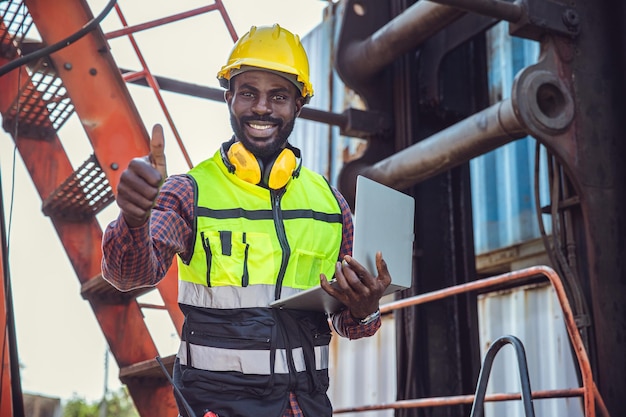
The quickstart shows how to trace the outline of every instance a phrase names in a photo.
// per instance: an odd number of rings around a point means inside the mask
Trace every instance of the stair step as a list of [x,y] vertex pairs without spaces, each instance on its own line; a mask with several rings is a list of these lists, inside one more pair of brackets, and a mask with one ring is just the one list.
[[[121,368],[119,376],[121,381],[126,384],[131,380],[138,379],[149,379],[166,381],[167,379],[156,359],[146,360],[126,367]],[[172,375],[174,362],[176,355],[166,356],[161,359],[170,376]]]
[[118,290],[99,274],[81,285],[81,296],[86,300],[103,302],[111,304],[123,304],[140,296],[154,289],[149,287],[123,292]]
[[23,84],[21,91],[17,92],[15,99],[6,111],[3,123],[4,129],[10,132],[17,130],[18,135],[40,140],[52,140],[60,128],[74,112],[74,107],[61,80],[48,57],[37,60],[34,65],[29,66],[29,80]]
[[0,55],[8,59],[11,59],[16,57],[24,39],[24,35],[28,33],[33,23],[32,17],[29,12],[23,1],[13,0],[8,1],[0,1],[0,20],[3,24],[0,27]]
[[90,219],[115,200],[112,188],[96,157],[92,155],[43,202],[43,213],[48,216],[74,221],[81,221]]

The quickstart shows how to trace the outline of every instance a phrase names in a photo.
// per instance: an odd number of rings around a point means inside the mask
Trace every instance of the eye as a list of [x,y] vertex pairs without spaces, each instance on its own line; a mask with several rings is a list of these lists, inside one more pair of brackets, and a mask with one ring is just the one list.
[[288,97],[285,95],[281,94],[277,94],[273,96],[273,100],[278,101],[283,101],[288,100]]
[[253,92],[249,91],[242,91],[238,94],[242,97],[247,98],[254,98],[255,96],[255,94]]

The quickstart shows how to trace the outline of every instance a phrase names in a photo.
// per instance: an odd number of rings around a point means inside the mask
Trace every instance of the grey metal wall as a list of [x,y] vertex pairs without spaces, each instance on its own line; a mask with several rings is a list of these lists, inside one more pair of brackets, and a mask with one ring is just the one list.
[[[384,316],[381,329],[372,337],[352,341],[335,336],[332,340],[330,362],[330,383],[329,396],[335,409],[390,403],[396,400],[396,336],[394,319],[392,315]],[[340,414],[347,417],[391,417],[395,414],[393,409]]]

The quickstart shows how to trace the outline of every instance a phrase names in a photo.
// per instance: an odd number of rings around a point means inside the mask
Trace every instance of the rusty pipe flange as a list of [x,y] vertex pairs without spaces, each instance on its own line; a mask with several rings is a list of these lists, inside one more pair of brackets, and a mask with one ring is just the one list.
[[512,90],[512,99],[515,113],[521,119],[532,136],[553,135],[564,132],[572,121],[574,116],[574,105],[572,96],[564,82],[553,73],[546,70],[528,67],[516,77]]

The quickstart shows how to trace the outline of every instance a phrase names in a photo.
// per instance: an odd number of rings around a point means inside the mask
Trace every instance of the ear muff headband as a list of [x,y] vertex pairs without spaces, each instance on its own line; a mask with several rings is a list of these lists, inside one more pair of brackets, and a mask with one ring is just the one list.
[[[271,164],[266,167],[248,150],[245,148],[241,142],[234,142],[229,147],[225,155],[227,159],[224,161],[231,172],[234,172],[237,177],[247,182],[257,185],[262,182],[272,189],[279,189],[285,186],[289,182],[290,178],[298,176],[300,168],[298,163],[296,154],[291,147],[287,147],[281,151]],[[224,159],[224,154],[222,151],[222,158]]]

